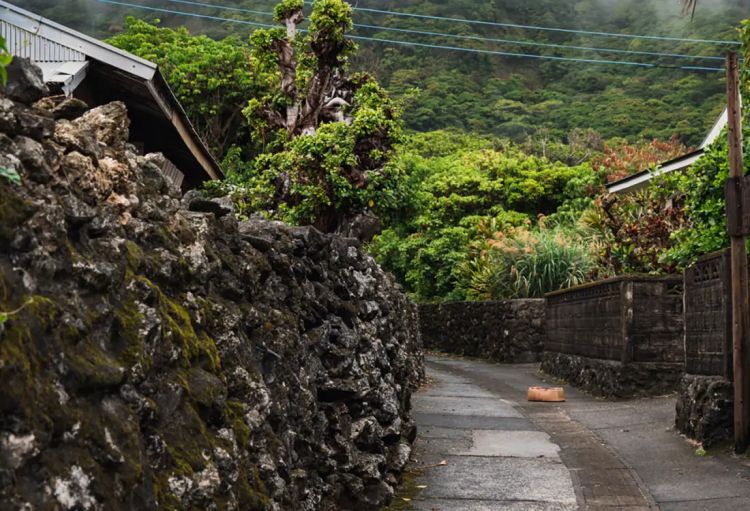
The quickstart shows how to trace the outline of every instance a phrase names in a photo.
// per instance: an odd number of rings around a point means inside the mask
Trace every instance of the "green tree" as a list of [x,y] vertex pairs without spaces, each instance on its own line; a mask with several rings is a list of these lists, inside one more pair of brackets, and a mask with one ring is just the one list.
[[[688,223],[673,234],[671,247],[665,255],[666,259],[682,267],[693,262],[702,255],[725,248],[729,245],[726,222],[724,186],[729,174],[728,161],[728,140],[726,129],[715,142],[706,151],[701,159],[684,174],[677,177],[677,189],[684,195],[685,207]],[[750,172],[750,122],[747,111],[743,108],[743,138],[745,173]],[[744,62],[747,63],[750,56],[750,20],[744,20],[739,31],[743,46]],[[742,85],[746,95],[750,92],[750,69],[746,64],[741,73]]]
[[403,204],[400,216],[392,218],[388,228],[374,240],[370,248],[378,261],[397,276],[418,300],[466,299],[467,280],[463,269],[471,255],[470,245],[485,238],[484,230],[492,225],[492,232],[508,232],[514,228],[536,223],[540,215],[551,215],[552,223],[569,222],[569,218],[576,219],[591,201],[588,197],[601,187],[600,176],[587,164],[571,166],[526,153],[513,143],[490,137],[483,138],[450,132],[441,131],[425,134],[415,134],[401,148],[398,161],[407,174],[403,187],[408,200]]
[[292,223],[313,225],[326,232],[339,230],[369,238],[377,227],[377,214],[386,214],[399,206],[399,184],[402,173],[392,162],[395,144],[402,134],[401,109],[371,77],[363,74],[349,75],[346,62],[357,46],[345,35],[352,25],[350,6],[341,0],[315,0],[305,36],[297,28],[304,18],[302,0],[285,0],[275,8],[276,21],[285,28],[255,31],[251,37],[253,62],[256,75],[267,77],[266,93],[252,99],[244,111],[254,137],[264,142],[265,152],[251,162],[243,162],[239,157],[228,161],[231,181],[235,186],[235,198],[250,211],[259,211]]
[[173,89],[200,136],[219,157],[223,157],[231,146],[248,147],[249,131],[242,111],[248,100],[260,93],[261,81],[256,79],[251,69],[249,47],[233,37],[218,41],[205,36],[193,36],[184,28],[173,29],[161,27],[132,17],[127,17],[124,32],[109,39],[111,44],[158,64],[165,78]]
[[7,72],[6,67],[10,64],[12,60],[12,56],[8,52],[5,39],[0,35],[0,81],[4,87],[7,83]]

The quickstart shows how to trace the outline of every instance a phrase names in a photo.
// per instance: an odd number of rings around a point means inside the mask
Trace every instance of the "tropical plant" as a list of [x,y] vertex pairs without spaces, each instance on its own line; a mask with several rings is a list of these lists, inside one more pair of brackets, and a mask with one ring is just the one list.
[[673,244],[672,234],[688,225],[683,205],[685,198],[676,183],[679,176],[665,175],[653,179],[647,188],[626,194],[603,194],[594,202],[594,207],[582,216],[581,222],[601,240],[598,263],[616,274],[629,273],[657,273],[678,271],[679,265],[665,256]]
[[682,0],[683,12],[684,16],[689,14],[691,17],[694,17],[698,1],[699,0]]
[[652,169],[658,164],[686,154],[690,149],[680,142],[677,137],[672,137],[669,141],[653,140],[630,144],[624,141],[615,142],[611,141],[606,144],[601,153],[595,155],[592,159],[592,166],[598,171],[604,174],[606,181],[614,181],[636,172]]
[[559,225],[575,222],[583,209],[590,205],[590,197],[600,189],[602,183],[589,165],[570,166],[526,153],[511,142],[493,138],[481,138],[449,132],[414,134],[401,148],[397,163],[407,174],[403,185],[405,201],[399,215],[392,217],[388,228],[370,244],[370,249],[380,263],[395,274],[418,300],[442,300],[467,298],[462,269],[470,256],[469,248],[472,243],[485,239],[487,226],[492,226],[492,232],[505,232],[537,220],[539,214],[549,214],[550,224]]
[[467,261],[462,270],[463,284],[466,288],[468,298],[481,300],[543,297],[546,293],[585,283],[598,275],[592,243],[574,232],[560,228],[546,229],[542,225],[534,229],[524,227],[495,232],[488,239],[482,240],[472,247],[473,254]]
[[[674,232],[671,238],[672,245],[665,255],[665,260],[678,266],[684,266],[694,261],[701,256],[727,247],[729,242],[726,226],[724,187],[729,174],[728,163],[728,138],[725,130],[717,141],[708,148],[702,157],[684,174],[676,177],[677,182],[675,188],[684,195],[686,223]],[[745,172],[750,171],[750,130],[745,122],[744,133],[744,153]]]

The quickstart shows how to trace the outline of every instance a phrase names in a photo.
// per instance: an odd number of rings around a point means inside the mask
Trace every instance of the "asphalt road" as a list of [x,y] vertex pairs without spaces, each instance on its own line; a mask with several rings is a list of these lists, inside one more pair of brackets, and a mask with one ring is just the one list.
[[599,400],[565,385],[566,403],[530,403],[525,400],[528,386],[546,384],[534,364],[504,365],[465,359],[432,355],[427,358],[428,384],[413,397],[414,412],[420,431],[411,468],[412,480],[404,494],[396,497],[416,510],[441,511],[618,509],[713,510],[750,510],[750,460],[720,449],[705,456],[696,455],[695,447],[674,431],[674,399],[670,397],[616,401]]

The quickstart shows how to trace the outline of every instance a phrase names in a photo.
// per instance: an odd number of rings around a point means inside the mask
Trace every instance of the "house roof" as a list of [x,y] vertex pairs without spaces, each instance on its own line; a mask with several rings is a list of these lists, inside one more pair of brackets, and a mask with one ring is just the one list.
[[5,39],[11,55],[29,58],[42,68],[45,81],[57,83],[65,93],[75,88],[85,79],[95,80],[96,86],[91,93],[99,102],[121,100],[127,105],[134,126],[141,126],[149,135],[149,150],[161,151],[186,174],[186,181],[191,187],[209,179],[219,179],[222,175],[219,165],[196,133],[185,112],[162,76],[156,64],[18,7],[5,1],[0,0],[0,33]]
[[606,183],[608,193],[622,193],[636,190],[646,186],[651,179],[655,176],[687,168],[702,157],[707,147],[713,143],[719,136],[728,123],[728,112],[726,107],[722,112],[702,142],[698,149],[668,161],[661,163],[654,169],[646,169],[636,173],[614,181]]
[[619,193],[633,191],[643,187],[655,176],[669,172],[685,169],[697,161],[704,153],[704,149],[701,148],[671,160],[661,163],[655,170],[647,169],[606,184],[607,189],[609,193]]

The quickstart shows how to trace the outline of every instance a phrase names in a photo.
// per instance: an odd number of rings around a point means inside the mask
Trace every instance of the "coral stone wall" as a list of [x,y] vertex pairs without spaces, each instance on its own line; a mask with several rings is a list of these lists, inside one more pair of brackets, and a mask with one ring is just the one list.
[[128,117],[124,104],[115,102],[89,111],[75,99],[42,99],[41,73],[19,58],[11,71],[11,85],[0,98],[0,167],[20,176],[20,183],[0,175],[0,390],[0,509],[233,509],[306,510],[377,509],[389,499],[407,461],[416,432],[410,413],[410,395],[423,374],[417,310],[392,279],[361,251],[358,242],[259,219],[240,223],[226,200],[209,201],[194,193],[181,197],[152,163],[128,144]]
[[703,446],[708,448],[724,440],[732,438],[733,432],[733,406],[734,400],[732,383],[722,376],[711,376],[686,374],[681,379],[677,394],[675,422],[677,430],[689,437],[701,442]]
[[480,357],[501,362],[527,362],[538,361],[543,347],[545,332],[545,316],[544,299],[521,299],[517,300],[478,302],[455,302],[440,304],[423,304],[419,305],[420,326],[422,337],[426,347],[457,354]]

